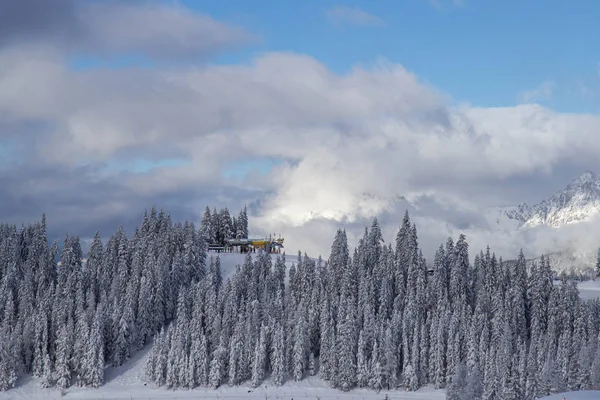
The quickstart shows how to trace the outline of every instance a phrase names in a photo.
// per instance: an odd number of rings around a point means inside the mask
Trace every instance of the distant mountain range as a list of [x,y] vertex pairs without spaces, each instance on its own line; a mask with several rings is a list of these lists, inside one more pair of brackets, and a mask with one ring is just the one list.
[[[600,215],[600,176],[587,171],[549,198],[531,206],[525,203],[516,206],[498,208],[490,211],[488,215],[492,227],[508,232],[516,230],[528,230],[533,228],[546,226],[560,231],[570,226],[592,220]],[[558,249],[550,255],[554,270],[574,270],[579,271],[591,268],[595,265],[596,248],[584,249],[575,243],[570,249]],[[600,237],[597,242],[600,246]]]
[[534,227],[542,225],[557,228],[570,224],[588,221],[600,214],[600,177],[591,172],[587,171],[564,188],[553,195],[548,199],[532,206],[524,203],[514,207],[508,207],[500,210],[508,219],[516,222],[517,227]]

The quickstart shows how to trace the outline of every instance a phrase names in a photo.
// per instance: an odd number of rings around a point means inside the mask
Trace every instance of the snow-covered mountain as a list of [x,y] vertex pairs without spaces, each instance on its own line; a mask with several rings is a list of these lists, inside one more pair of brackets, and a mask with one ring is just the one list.
[[[597,230],[590,231],[591,225],[584,225],[600,216],[600,175],[587,171],[562,189],[538,204],[530,206],[526,202],[517,206],[496,208],[488,212],[488,219],[494,230],[501,231],[509,234],[517,232],[524,233],[546,229],[545,234],[551,233],[553,246],[540,251],[550,256],[552,267],[557,271],[571,271],[580,273],[593,268],[600,239],[595,243],[593,236]],[[529,254],[537,258],[541,254]]]
[[543,225],[555,228],[559,228],[571,224],[588,221],[600,214],[600,177],[591,172],[587,171],[564,188],[553,195],[548,199],[532,206],[524,203],[514,207],[506,207],[498,210],[498,217],[496,223],[506,225],[507,221],[518,228],[529,228]]

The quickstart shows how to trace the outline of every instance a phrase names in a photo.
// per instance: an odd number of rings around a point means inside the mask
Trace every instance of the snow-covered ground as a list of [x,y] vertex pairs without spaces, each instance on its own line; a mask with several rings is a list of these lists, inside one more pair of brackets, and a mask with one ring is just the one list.
[[570,392],[558,394],[553,395],[542,398],[538,400],[564,400],[562,399],[571,400],[596,400],[600,399],[600,391],[581,391],[577,392]]
[[[593,280],[581,282],[577,285],[580,293],[580,297],[584,300],[588,300],[598,298],[600,298],[600,279],[596,279],[598,280]],[[600,396],[597,398],[600,399]]]
[[[583,301],[600,298],[600,279],[595,279],[597,280],[592,280],[577,282],[577,287],[579,291],[580,297]],[[560,280],[557,279],[552,282],[557,286],[561,284]]]
[[109,400],[158,400],[213,399],[217,400],[245,398],[251,400],[324,400],[328,399],[359,400],[384,400],[387,393],[389,400],[440,400],[445,399],[445,391],[428,388],[424,388],[416,392],[407,392],[403,390],[376,392],[364,389],[357,389],[346,393],[330,388],[328,384],[317,378],[310,377],[298,382],[288,381],[281,387],[276,387],[271,385],[268,378],[263,385],[253,390],[247,385],[230,387],[226,384],[216,390],[204,388],[199,388],[192,390],[168,390],[164,388],[156,388],[150,383],[145,386],[145,369],[149,347],[136,354],[120,368],[107,368],[105,374],[106,384],[98,389],[73,387],[66,389],[62,395],[59,389],[41,389],[36,379],[28,378],[20,380],[17,387],[6,392],[0,392],[0,400],[24,400],[80,399],[85,400],[104,399]]

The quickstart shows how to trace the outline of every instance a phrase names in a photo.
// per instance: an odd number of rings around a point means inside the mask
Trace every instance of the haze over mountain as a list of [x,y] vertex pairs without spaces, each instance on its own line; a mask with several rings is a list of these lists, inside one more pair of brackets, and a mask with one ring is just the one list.
[[[529,206],[526,202],[514,207],[508,207],[501,210],[505,217],[516,222],[519,228],[529,228],[544,225],[555,228],[559,228],[569,224],[589,221],[596,217],[600,214],[600,177],[591,172],[587,171],[563,189],[537,204]],[[500,217],[496,223],[500,224]]]
[[[544,200],[532,205],[524,203],[514,206],[491,209],[487,215],[492,229],[507,234],[512,234],[528,236],[543,235],[554,238],[554,247],[549,243],[542,252],[552,253],[553,264],[556,270],[571,269],[581,269],[594,266],[597,249],[600,245],[600,240],[596,226],[600,212],[600,177],[592,172],[586,171],[563,188]],[[529,254],[538,258],[541,254]]]

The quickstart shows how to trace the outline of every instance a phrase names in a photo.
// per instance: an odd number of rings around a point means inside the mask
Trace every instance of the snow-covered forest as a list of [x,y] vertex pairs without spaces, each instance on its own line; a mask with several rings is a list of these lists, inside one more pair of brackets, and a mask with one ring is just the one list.
[[359,387],[375,389],[404,388],[412,391],[426,385],[447,388],[448,399],[531,399],[558,391],[600,388],[600,301],[581,301],[575,283],[568,280],[554,286],[549,263],[545,259],[528,271],[523,253],[516,262],[504,263],[488,250],[479,253],[471,264],[465,236],[449,239],[437,252],[429,268],[419,248],[417,230],[406,214],[393,244],[384,241],[376,218],[352,252],[343,229],[336,233],[328,260],[315,260],[299,253],[296,264],[287,271],[283,255],[274,262],[268,254],[249,255],[229,280],[222,277],[219,259],[204,252],[208,224],[173,223],[167,213],[151,210],[130,238],[121,227],[104,243],[97,234],[84,261],[79,238],[67,235],[58,258],[58,243],[48,244],[45,219],[19,230],[14,226],[0,225],[0,389],[11,389],[20,375],[35,375],[42,386],[67,387],[71,385],[102,386],[105,367],[122,365],[135,351],[153,343],[146,370],[149,383],[170,388],[217,387],[223,385],[256,385],[268,381],[274,386],[316,375],[341,391]]
[[237,218],[231,215],[227,207],[218,211],[214,207],[212,214],[208,205],[204,212],[201,223],[202,231],[202,237],[207,244],[213,244],[224,245],[227,239],[238,238],[248,238],[248,225],[247,208],[245,207],[241,210]]
[[192,223],[174,224],[167,213],[153,209],[150,214],[145,214],[141,225],[129,239],[121,226],[103,245],[98,233],[93,239],[85,263],[79,237],[66,236],[57,262],[58,242],[48,245],[45,220],[19,229],[14,226],[0,224],[0,390],[12,388],[20,375],[31,374],[40,378],[42,387],[53,386],[64,388],[74,384],[97,387],[102,385],[105,365],[119,366],[137,349],[143,348],[157,331],[174,318],[179,289],[204,280],[206,256],[202,234]]

